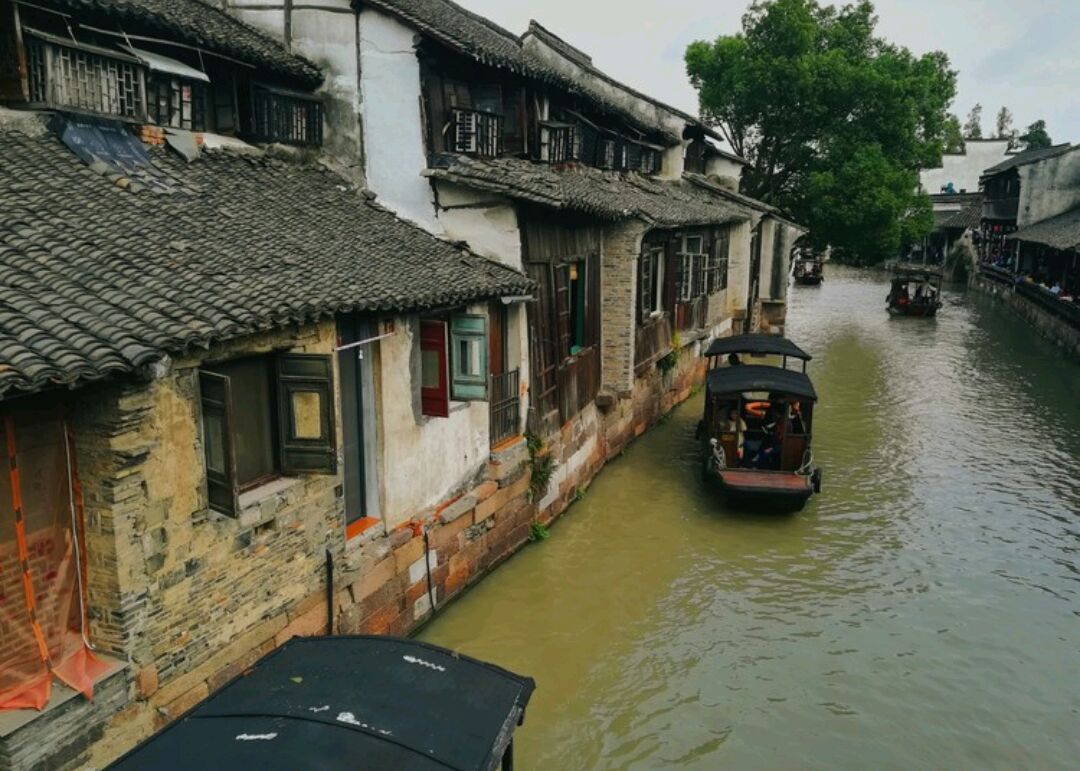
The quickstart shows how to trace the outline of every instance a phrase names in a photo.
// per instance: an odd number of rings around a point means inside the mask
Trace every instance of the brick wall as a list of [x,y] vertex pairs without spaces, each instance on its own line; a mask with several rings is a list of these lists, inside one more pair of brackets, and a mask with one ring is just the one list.
[[602,366],[602,387],[616,393],[628,393],[633,386],[634,353],[636,316],[637,266],[646,225],[635,219],[607,227],[604,233],[601,266],[602,306],[601,310]]

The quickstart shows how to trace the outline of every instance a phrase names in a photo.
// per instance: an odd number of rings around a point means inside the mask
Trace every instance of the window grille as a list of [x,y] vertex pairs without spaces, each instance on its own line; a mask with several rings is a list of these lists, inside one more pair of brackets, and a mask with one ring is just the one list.
[[317,146],[322,144],[322,104],[308,95],[260,86],[255,86],[252,93],[253,111],[252,140],[264,142],[279,142],[285,144],[305,146]]
[[150,117],[159,125],[196,131],[206,130],[207,99],[205,86],[178,77],[152,76],[148,92],[148,105]]
[[70,45],[58,42],[41,33],[28,34],[26,43],[29,69],[31,101],[51,107],[68,109],[140,120],[145,117],[144,92],[145,84],[143,68],[138,61],[105,50],[83,45]]
[[454,108],[451,112],[451,126],[453,133],[451,144],[454,152],[489,158],[498,157],[501,149],[503,116],[491,112]]
[[540,128],[540,159],[550,163],[559,163],[573,160],[575,156],[575,133],[573,125],[556,123],[541,123]]

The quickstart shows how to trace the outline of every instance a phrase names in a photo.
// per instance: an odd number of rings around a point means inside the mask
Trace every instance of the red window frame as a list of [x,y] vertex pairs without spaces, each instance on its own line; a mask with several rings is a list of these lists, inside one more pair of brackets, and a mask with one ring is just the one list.
[[425,387],[421,376],[421,392],[422,414],[434,417],[448,417],[450,401],[447,348],[448,326],[447,322],[438,320],[421,320],[420,337],[421,357],[428,351],[434,352],[438,357],[439,377],[437,387]]

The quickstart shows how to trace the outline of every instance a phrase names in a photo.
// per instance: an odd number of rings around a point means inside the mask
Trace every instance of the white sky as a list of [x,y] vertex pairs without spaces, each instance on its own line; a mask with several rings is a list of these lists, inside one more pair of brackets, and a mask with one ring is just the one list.
[[[1022,128],[1038,118],[1045,119],[1053,141],[1080,141],[1080,0],[876,0],[879,34],[918,53],[941,49],[949,55],[953,69],[959,70],[958,94],[952,109],[963,120],[974,102],[983,103],[983,134],[994,133],[996,112],[1004,103],[1013,111],[1015,127]],[[461,4],[520,35],[532,18],[590,55],[599,68],[637,89],[697,115],[696,95],[686,79],[682,57],[687,44],[698,39],[711,39],[737,31],[749,0],[456,0]]]

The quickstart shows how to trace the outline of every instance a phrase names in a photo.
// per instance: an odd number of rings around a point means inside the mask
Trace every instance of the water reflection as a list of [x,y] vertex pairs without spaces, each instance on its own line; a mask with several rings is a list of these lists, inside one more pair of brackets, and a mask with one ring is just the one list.
[[750,517],[723,510],[700,483],[693,431],[701,408],[697,398],[611,464],[543,545],[527,549],[439,617],[422,637],[536,676],[539,686],[517,741],[520,767],[541,769],[766,768],[1071,768],[1080,752],[1074,730],[1080,718],[1080,632],[1077,555],[1080,526],[1080,367],[1068,362],[1001,307],[965,293],[949,291],[937,320],[891,319],[884,312],[885,279],[831,268],[823,288],[793,290],[789,334],[815,356],[810,369],[823,400],[814,420],[816,453],[825,470],[824,492],[794,517]]

